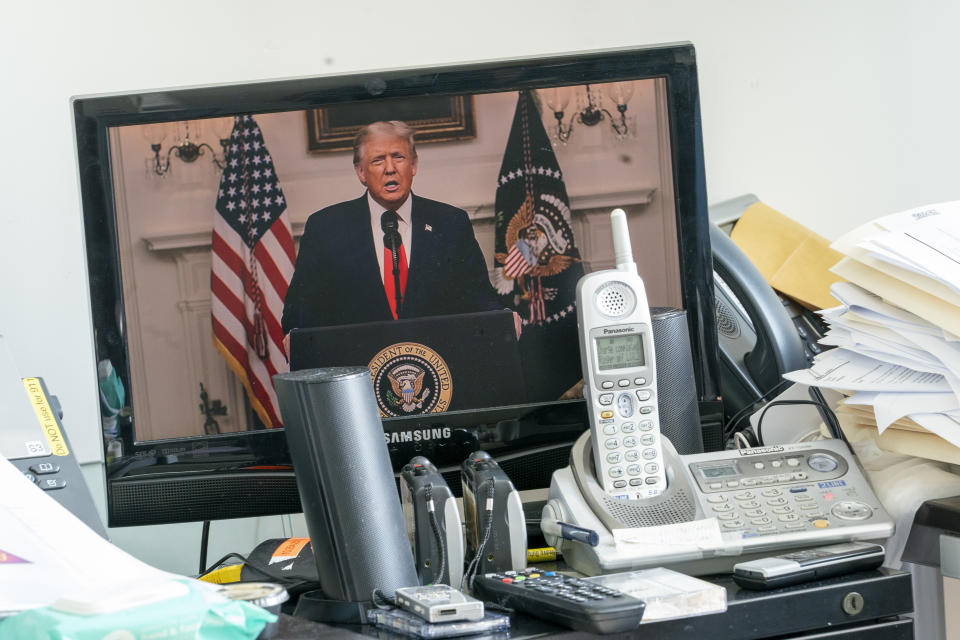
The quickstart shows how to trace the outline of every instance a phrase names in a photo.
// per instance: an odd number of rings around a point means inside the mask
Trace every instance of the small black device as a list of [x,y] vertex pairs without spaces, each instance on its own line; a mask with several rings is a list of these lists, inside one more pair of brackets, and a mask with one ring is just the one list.
[[0,455],[5,457],[30,480],[101,536],[107,539],[107,533],[72,448],[61,423],[62,412],[55,396],[50,395],[43,380],[38,377],[21,378],[2,335],[0,335]]
[[397,587],[418,585],[412,554],[406,539],[404,521],[378,413],[369,370],[362,366],[305,370],[275,375],[274,381],[288,439],[305,520],[313,548],[321,590],[300,595],[295,615],[318,621],[345,622],[364,622],[375,590],[391,597]]
[[464,516],[468,548],[472,558],[466,574],[486,573],[493,571],[522,571],[526,565],[526,523],[521,500],[511,481],[491,456],[483,451],[475,451],[463,462],[461,468]]
[[438,469],[424,456],[415,456],[401,471],[400,478],[401,500],[420,581],[423,586],[436,583],[459,586],[462,579],[465,555],[463,530],[457,502]]
[[398,606],[419,616],[430,623],[440,623],[466,620],[471,621],[481,620],[484,616],[484,606],[482,602],[448,585],[439,584],[426,586],[398,588],[395,593],[396,602]]
[[881,545],[861,542],[849,542],[795,551],[781,555],[734,564],[733,580],[740,586],[748,589],[763,590],[776,588],[836,575],[873,569],[881,565],[884,558],[884,549]]
[[476,596],[547,621],[563,625],[576,630],[593,633],[611,633],[626,632],[636,629],[640,625],[645,608],[644,601],[589,581],[566,576],[554,571],[544,571],[537,568],[529,568],[521,572],[510,571],[484,574],[476,578],[473,585],[473,591]]

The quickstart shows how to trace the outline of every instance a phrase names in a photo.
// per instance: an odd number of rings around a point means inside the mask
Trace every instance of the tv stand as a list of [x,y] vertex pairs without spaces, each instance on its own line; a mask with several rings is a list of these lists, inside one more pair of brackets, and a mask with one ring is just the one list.
[[[727,610],[722,613],[644,624],[639,634],[646,638],[665,640],[676,638],[707,637],[717,640],[751,638],[794,637],[824,637],[865,640],[878,638],[912,640],[914,636],[914,621],[906,615],[914,611],[910,573],[882,568],[764,592],[743,590],[727,574],[706,579],[727,589]],[[376,627],[362,626],[337,627],[315,623],[282,614],[275,640],[318,637],[361,638],[377,633]],[[583,637],[580,633],[519,614],[514,614],[510,634],[514,640],[541,637]],[[857,610],[856,603],[862,601],[862,607]]]

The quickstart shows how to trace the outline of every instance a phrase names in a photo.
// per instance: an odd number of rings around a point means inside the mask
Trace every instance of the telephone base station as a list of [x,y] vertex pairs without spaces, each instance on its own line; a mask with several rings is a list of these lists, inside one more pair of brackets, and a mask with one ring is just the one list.
[[[554,473],[542,520],[558,520],[599,532],[599,545],[593,546],[555,539],[568,565],[587,576],[663,565],[695,576],[731,571],[734,564],[784,550],[853,540],[878,541],[893,535],[894,522],[877,499],[844,441],[827,440],[770,447],[763,450],[737,450],[678,456],[668,446],[663,450],[668,463],[668,490],[658,501],[607,499],[592,474],[589,433],[582,436],[572,448],[571,465]],[[696,521],[711,544],[659,545],[617,543],[611,530],[645,526],[668,525]]]

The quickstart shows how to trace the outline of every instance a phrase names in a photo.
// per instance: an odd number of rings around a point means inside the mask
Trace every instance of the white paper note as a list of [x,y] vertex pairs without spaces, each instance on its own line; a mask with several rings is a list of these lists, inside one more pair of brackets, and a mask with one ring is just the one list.
[[87,600],[99,606],[107,605],[98,594],[122,594],[126,603],[140,603],[154,599],[158,593],[188,593],[185,585],[170,586],[172,581],[183,577],[167,573],[149,566],[109,543],[28,479],[4,457],[0,455],[0,551],[6,560],[0,563],[0,613],[53,604],[59,598],[68,598],[81,603]]
[[[917,347],[926,351],[956,377],[960,378],[960,343],[949,342],[942,338],[906,329],[897,329],[898,333]],[[960,392],[957,388],[954,392]]]
[[873,408],[878,428],[881,433],[891,424],[901,418],[917,413],[934,413],[954,411],[960,409],[956,393],[882,393],[859,392],[845,400],[845,404],[870,406]]
[[700,520],[657,526],[617,529],[612,530],[618,551],[632,555],[645,550],[646,554],[664,553],[664,547],[669,547],[669,554],[684,549],[697,550],[716,549],[723,546],[723,538],[721,534],[719,523],[716,518],[707,518]]
[[928,352],[911,346],[904,346],[869,334],[861,331],[851,331],[842,327],[834,327],[819,341],[821,344],[839,346],[856,353],[882,361],[914,369],[918,371],[928,372],[943,375],[947,372],[947,368],[937,359]]
[[953,411],[951,412],[910,414],[908,417],[931,432],[946,440],[955,446],[960,447],[960,411]]
[[948,286],[956,292],[960,292],[960,202],[950,202],[921,207],[881,218],[876,221],[876,225],[884,230],[860,242],[857,246],[868,251],[875,258],[923,275]]
[[902,392],[949,391],[950,387],[943,375],[918,371],[905,367],[882,362],[872,358],[852,352],[844,348],[836,348],[818,355],[811,368],[783,374],[786,379],[810,386],[824,387],[841,390],[862,391],[898,391]]
[[843,303],[846,308],[868,320],[874,321],[886,326],[899,326],[916,329],[920,327],[931,329],[938,333],[935,326],[926,320],[897,306],[887,303],[878,296],[855,284],[848,282],[838,282],[831,285],[831,294]]

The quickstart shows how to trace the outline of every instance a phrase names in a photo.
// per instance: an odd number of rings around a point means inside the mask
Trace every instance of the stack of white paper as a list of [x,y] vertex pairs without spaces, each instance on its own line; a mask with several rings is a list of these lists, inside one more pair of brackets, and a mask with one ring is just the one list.
[[[850,282],[833,284],[830,291],[842,305],[820,312],[831,328],[821,342],[838,348],[820,353],[811,368],[785,375],[792,381],[840,390],[849,395],[845,403],[853,407],[847,414],[860,427],[864,426],[864,412],[871,410],[879,435],[891,427],[935,436],[954,445],[939,458],[956,461],[960,445],[960,303],[960,201],[923,207],[881,218],[847,234],[831,246],[847,256],[831,270]],[[903,433],[887,440],[903,440]]]
[[94,612],[107,612],[180,596],[189,592],[181,577],[158,570],[139,561],[106,541],[29,480],[0,454],[0,592],[0,617],[30,608],[52,605],[63,610],[84,609]]

